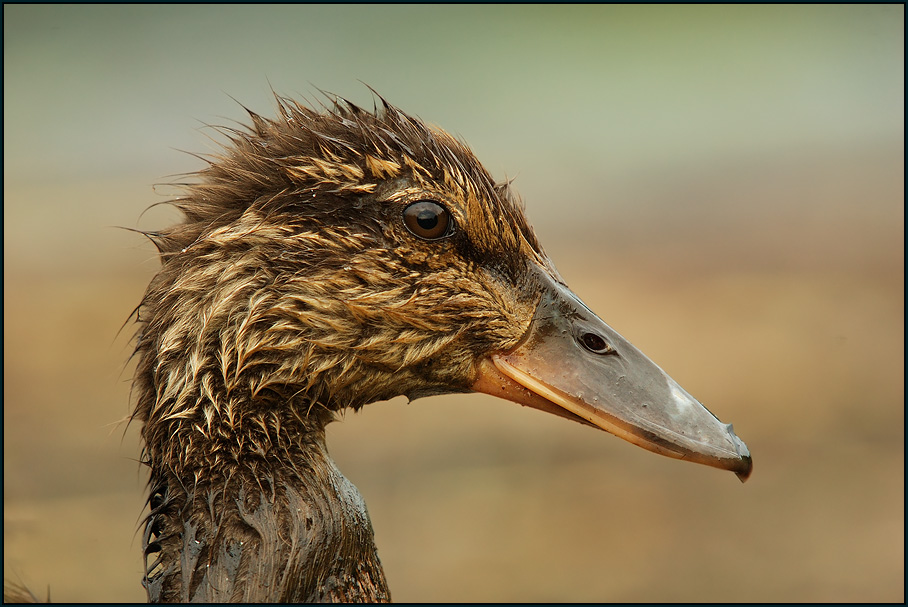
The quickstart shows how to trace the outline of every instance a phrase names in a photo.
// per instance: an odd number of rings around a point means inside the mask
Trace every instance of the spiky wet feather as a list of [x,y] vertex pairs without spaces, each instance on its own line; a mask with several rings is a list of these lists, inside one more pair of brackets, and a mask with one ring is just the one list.
[[[341,100],[322,113],[278,97],[279,118],[270,121],[252,112],[249,130],[223,129],[229,142],[173,204],[184,213],[185,222],[150,235],[161,253],[162,266],[140,304],[135,418],[143,422],[144,453],[152,471],[151,511],[146,532],[149,596],[161,600],[201,598],[382,600],[388,596],[361,499],[331,463],[324,446],[324,427],[339,410],[397,396],[464,391],[472,384],[480,355],[516,344],[528,325],[535,304],[525,283],[527,259],[549,265],[507,184],[497,185],[464,144],[387,104],[374,114]],[[405,229],[400,214],[407,203],[427,199],[437,201],[450,211],[457,232],[449,238],[427,243]],[[267,594],[249,595],[252,553],[272,562]],[[312,574],[320,550],[341,551],[343,563]],[[295,510],[304,509],[323,522],[317,533],[300,529]],[[188,571],[176,562],[196,545],[196,563]],[[323,487],[342,488],[342,507],[333,506]],[[237,569],[229,572],[230,550],[246,551]],[[350,527],[349,535],[330,536],[341,527]]]

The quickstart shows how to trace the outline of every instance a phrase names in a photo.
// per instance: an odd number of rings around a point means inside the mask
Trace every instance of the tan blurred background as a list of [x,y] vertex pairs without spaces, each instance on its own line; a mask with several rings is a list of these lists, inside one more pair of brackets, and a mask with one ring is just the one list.
[[117,334],[158,265],[151,244],[114,226],[156,228],[176,219],[167,208],[142,212],[167,194],[151,187],[203,164],[178,150],[213,150],[202,124],[244,119],[236,100],[268,116],[275,111],[270,91],[313,96],[319,88],[371,105],[366,82],[398,106],[465,138],[496,177],[514,176],[540,238],[570,285],[590,306],[736,430],[754,452],[755,473],[745,486],[730,474],[655,456],[601,432],[477,394],[375,404],[331,427],[328,446],[367,501],[394,599],[404,601],[904,601],[904,6],[329,6],[4,6],[4,575],[58,601],[142,601],[140,547],[144,485],[136,429],[119,422],[129,414],[130,325]]

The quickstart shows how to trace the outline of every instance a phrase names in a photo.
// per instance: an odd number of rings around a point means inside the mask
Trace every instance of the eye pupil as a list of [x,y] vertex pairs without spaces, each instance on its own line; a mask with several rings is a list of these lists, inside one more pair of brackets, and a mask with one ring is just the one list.
[[439,203],[429,200],[423,200],[411,204],[404,209],[403,214],[404,224],[411,233],[425,240],[436,240],[450,235],[452,224],[449,212]]
[[439,222],[438,216],[429,210],[420,210],[417,215],[416,220],[420,227],[425,230],[431,230],[437,226]]

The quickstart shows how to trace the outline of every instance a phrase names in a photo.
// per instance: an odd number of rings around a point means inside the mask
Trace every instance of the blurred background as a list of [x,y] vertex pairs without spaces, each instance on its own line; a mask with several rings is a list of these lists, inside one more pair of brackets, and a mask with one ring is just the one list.
[[904,9],[903,5],[711,6],[51,6],[4,5],[4,575],[58,601],[144,601],[140,552],[145,480],[136,426],[127,427],[132,325],[123,326],[158,266],[152,244],[116,226],[151,229],[176,221],[173,210],[148,207],[174,193],[154,185],[204,166],[185,152],[215,151],[204,124],[245,120],[239,102],[267,116],[275,114],[272,92],[317,99],[319,88],[371,107],[370,85],[401,108],[464,138],[496,178],[514,177],[540,239],[568,282],[587,304],[735,429],[754,453],[755,473],[745,486],[729,473],[659,457],[596,430],[478,394],[373,404],[329,428],[329,446],[340,468],[364,494],[395,601],[904,601]]

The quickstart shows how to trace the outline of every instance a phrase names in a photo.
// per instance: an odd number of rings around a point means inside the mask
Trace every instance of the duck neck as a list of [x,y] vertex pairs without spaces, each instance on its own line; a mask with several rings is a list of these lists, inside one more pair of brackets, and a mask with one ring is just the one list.
[[[324,426],[331,417],[326,415],[269,426],[269,440],[262,441],[260,424],[246,437],[232,422],[229,435],[210,427],[203,431],[198,421],[175,420],[171,429],[151,433],[155,436],[170,436],[169,445],[152,444],[146,423],[146,453],[151,469],[150,514],[147,521],[143,541],[146,563],[145,585],[151,602],[379,602],[391,600],[375,547],[372,526],[363,500],[355,486],[341,474],[326,451]],[[201,445],[201,439],[216,435],[231,440]],[[178,457],[166,457],[176,449]]]

